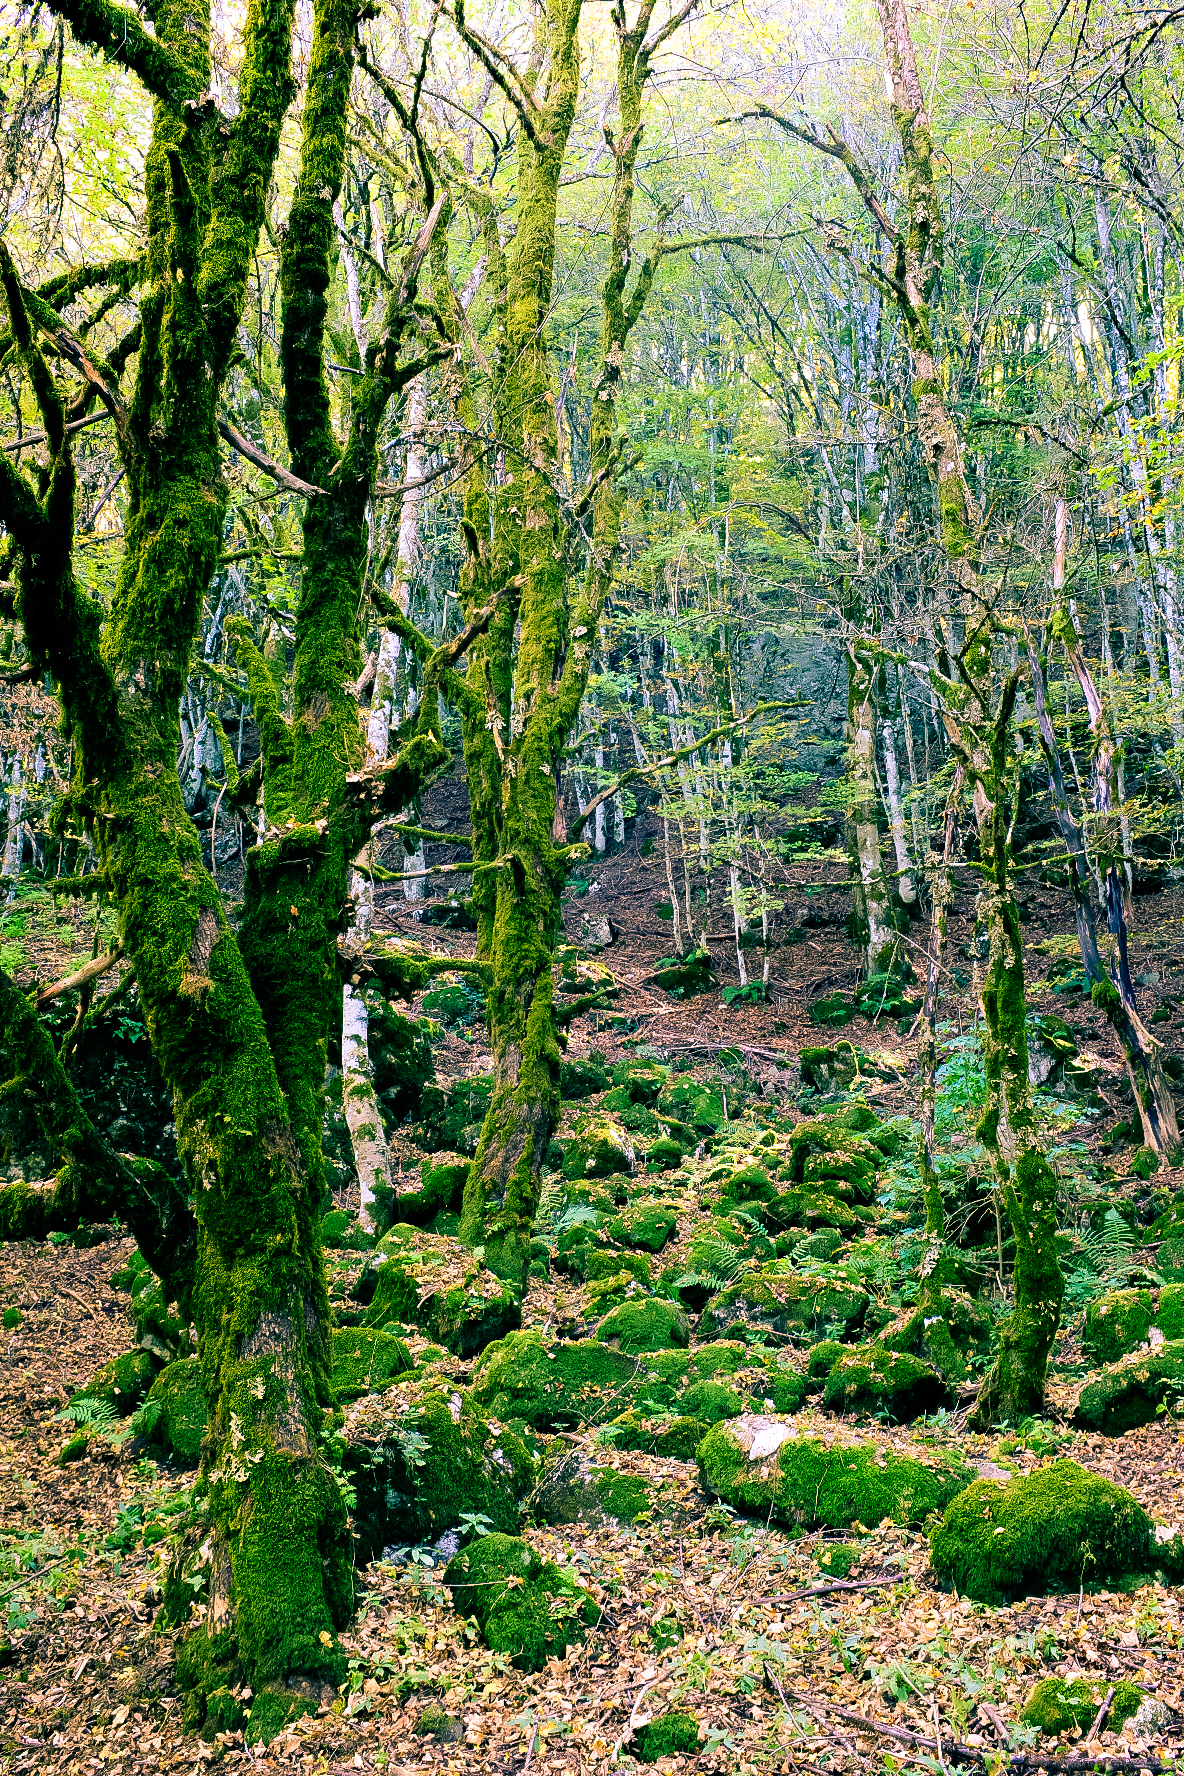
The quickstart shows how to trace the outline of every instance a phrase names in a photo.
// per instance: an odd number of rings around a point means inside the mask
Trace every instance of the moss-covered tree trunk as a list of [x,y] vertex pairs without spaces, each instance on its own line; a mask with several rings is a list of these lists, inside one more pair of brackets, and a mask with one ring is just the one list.
[[[554,843],[555,814],[564,752],[587,683],[596,629],[613,570],[622,509],[614,481],[622,446],[614,437],[616,398],[628,338],[653,284],[660,248],[646,257],[626,295],[631,256],[634,173],[642,126],[642,96],[653,52],[686,16],[687,6],[647,42],[653,5],[644,0],[632,27],[617,13],[619,136],[610,139],[615,160],[609,268],[603,295],[600,372],[592,404],[589,481],[572,523],[560,503],[556,405],[546,332],[552,285],[559,178],[578,95],[580,0],[554,0],[540,12],[535,62],[547,69],[543,91],[521,82],[517,234],[503,271],[494,261],[500,286],[498,434],[512,441],[491,502],[479,468],[469,478],[466,533],[471,554],[461,583],[468,607],[489,587],[513,581],[515,589],[471,657],[465,745],[473,823],[478,956],[487,966],[488,1020],[496,1081],[464,1197],[461,1233],[499,1274],[523,1283],[546,1152],[558,1117],[559,1044],[551,961],[562,926],[560,899],[572,850]],[[592,540],[580,573],[580,520],[588,524]]]

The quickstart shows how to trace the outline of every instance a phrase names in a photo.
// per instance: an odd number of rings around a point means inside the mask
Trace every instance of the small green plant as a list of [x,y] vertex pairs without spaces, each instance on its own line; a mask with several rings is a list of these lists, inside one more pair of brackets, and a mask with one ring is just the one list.
[[492,1533],[494,1527],[493,1522],[484,1512],[461,1512],[459,1516],[459,1529],[463,1539],[475,1539]]

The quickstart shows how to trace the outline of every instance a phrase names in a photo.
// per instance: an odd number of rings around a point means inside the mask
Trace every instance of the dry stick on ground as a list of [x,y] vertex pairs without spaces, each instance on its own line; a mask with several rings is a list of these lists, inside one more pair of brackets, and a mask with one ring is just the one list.
[[92,1315],[99,1324],[105,1324],[98,1311],[93,1305],[86,1302],[70,1288],[62,1284],[57,1284],[57,1292],[67,1296]]
[[[1016,1752],[1007,1760],[1006,1768],[1013,1771],[1031,1768],[1054,1772],[1085,1770],[1116,1771],[1150,1771],[1152,1776],[1166,1776],[1173,1767],[1146,1757],[1127,1757],[1104,1754],[1093,1756],[1061,1758],[1045,1757],[1026,1752]],[[939,1743],[927,1736],[879,1722],[821,1698],[807,1698],[794,1690],[789,1694],[802,1706],[810,1708],[817,1704],[838,1717],[871,1733],[937,1752]],[[984,1752],[957,1741],[951,1741],[945,1749],[949,1755],[963,1761],[985,1765],[988,1760]]]
[[1090,1744],[1102,1728],[1116,1693],[1116,1687],[1112,1685],[1107,1692],[1087,1736],[1085,1743]]
[[789,1594],[779,1594],[761,1599],[760,1603],[781,1603],[825,1595],[829,1593],[859,1591],[901,1582],[898,1575],[885,1575],[877,1578],[860,1581],[838,1581],[797,1591]]

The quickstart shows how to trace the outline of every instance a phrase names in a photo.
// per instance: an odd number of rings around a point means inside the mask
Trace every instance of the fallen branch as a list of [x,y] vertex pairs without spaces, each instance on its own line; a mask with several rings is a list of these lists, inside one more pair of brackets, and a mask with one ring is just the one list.
[[801,1590],[787,1594],[780,1594],[758,1600],[762,1603],[781,1603],[800,1600],[844,1591],[851,1592],[880,1587],[901,1582],[903,1575],[885,1575],[878,1578],[860,1581],[838,1581]]
[[73,974],[63,978],[38,992],[35,1003],[38,1009],[66,993],[85,984],[92,979],[108,971],[119,959],[123,952],[122,944],[117,943],[115,947],[104,955],[93,959]]
[[308,497],[324,496],[326,490],[304,481],[268,457],[247,438],[226,420],[218,419],[218,431],[222,438],[239,454],[287,490]]

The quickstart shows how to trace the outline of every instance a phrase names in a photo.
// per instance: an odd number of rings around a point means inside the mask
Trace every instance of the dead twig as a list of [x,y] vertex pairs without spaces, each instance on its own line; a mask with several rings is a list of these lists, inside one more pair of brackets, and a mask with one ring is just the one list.
[[758,1600],[762,1603],[782,1603],[815,1597],[837,1592],[851,1592],[880,1587],[900,1582],[900,1575],[886,1575],[877,1578],[860,1581],[836,1581],[823,1585],[812,1587],[787,1594],[778,1594]]
[[117,943],[114,948],[102,956],[93,959],[74,973],[38,991],[36,998],[36,1005],[38,1009],[64,994],[85,984],[90,980],[108,971],[118,960],[123,953],[122,944]]
[[97,1309],[93,1305],[86,1302],[70,1288],[62,1284],[57,1284],[57,1292],[65,1295],[75,1302],[86,1311],[100,1324],[105,1324]]
[[1111,1685],[1105,1696],[1091,1727],[1085,1741],[1087,1745],[1092,1743],[1097,1734],[1101,1731],[1116,1693],[1116,1686]]

